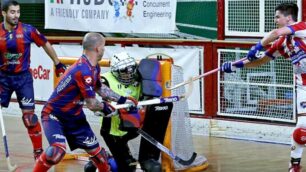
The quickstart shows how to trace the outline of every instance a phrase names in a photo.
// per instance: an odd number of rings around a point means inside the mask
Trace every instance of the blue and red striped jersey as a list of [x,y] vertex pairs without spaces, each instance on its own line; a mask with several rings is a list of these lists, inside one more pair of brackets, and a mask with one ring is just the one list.
[[43,109],[43,113],[52,114],[56,116],[60,119],[65,119],[69,120],[71,117],[83,115],[82,109],[84,104],[84,100],[87,98],[95,98],[96,95],[95,90],[101,87],[100,74],[100,69],[99,65],[92,66],[85,55],[83,55],[71,66],[69,68],[61,78],[57,86],[53,92],[51,96],[45,105]]
[[43,35],[34,27],[30,25],[19,22],[17,26],[13,30],[9,31],[5,29],[3,21],[0,27],[0,70],[7,73],[17,74],[21,72],[29,70],[30,64],[30,51],[31,43],[34,42],[38,46],[44,46],[47,41],[44,35]]

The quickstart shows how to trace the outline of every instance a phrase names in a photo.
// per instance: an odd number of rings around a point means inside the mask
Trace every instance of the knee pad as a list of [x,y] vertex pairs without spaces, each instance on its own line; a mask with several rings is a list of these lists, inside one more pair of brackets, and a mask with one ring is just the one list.
[[306,128],[296,128],[293,133],[293,140],[299,144],[303,145],[306,144]]
[[23,122],[26,128],[31,128],[35,127],[38,123],[38,118],[36,114],[32,113],[24,113],[22,117]]
[[54,165],[60,162],[61,160],[64,156],[66,152],[64,148],[57,146],[52,146],[54,145],[50,146],[46,149],[45,153],[46,157],[46,161],[51,164]]

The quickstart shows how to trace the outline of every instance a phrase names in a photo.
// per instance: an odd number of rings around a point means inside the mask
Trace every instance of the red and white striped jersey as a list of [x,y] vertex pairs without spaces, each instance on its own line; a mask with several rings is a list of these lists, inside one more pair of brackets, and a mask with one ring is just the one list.
[[296,74],[296,81],[298,85],[306,85],[306,23],[304,22],[298,22],[291,25],[287,26],[291,31],[292,33],[293,34],[279,37],[265,53],[268,56],[274,59],[282,56],[283,57],[291,61],[293,65],[294,69],[294,73]]

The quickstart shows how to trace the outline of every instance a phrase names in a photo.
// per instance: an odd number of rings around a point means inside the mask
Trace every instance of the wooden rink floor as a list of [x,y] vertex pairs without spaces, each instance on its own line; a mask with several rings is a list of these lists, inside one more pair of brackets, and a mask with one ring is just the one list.
[[[202,136],[194,136],[194,142],[197,153],[207,157],[210,166],[204,172],[282,172],[288,171],[288,165],[290,149],[290,145],[264,143],[258,142],[239,140]],[[10,154],[12,164],[17,164],[19,167],[17,171],[22,172],[31,172],[34,164],[32,152],[32,147],[20,117],[15,117],[5,116],[4,118],[7,135]],[[69,160],[65,160],[49,171],[64,172],[82,172],[83,170],[84,161]],[[0,144],[0,172],[4,172],[8,171],[7,169],[2,138]],[[302,166],[306,167],[306,158],[304,154],[302,161]],[[93,127],[94,131],[98,134],[98,127]],[[44,136],[44,149],[47,145],[47,142]],[[102,141],[101,136],[97,135],[100,141]]]

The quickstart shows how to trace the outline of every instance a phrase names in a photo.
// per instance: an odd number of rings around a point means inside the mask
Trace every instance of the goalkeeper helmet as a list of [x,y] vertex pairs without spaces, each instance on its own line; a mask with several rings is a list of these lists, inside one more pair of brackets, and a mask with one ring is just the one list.
[[125,85],[129,85],[134,83],[136,79],[137,75],[136,77],[137,70],[136,72],[137,65],[136,61],[133,57],[129,56],[129,54],[125,52],[120,52],[122,53],[115,54],[111,59],[110,65],[111,71],[111,72],[119,82]]

